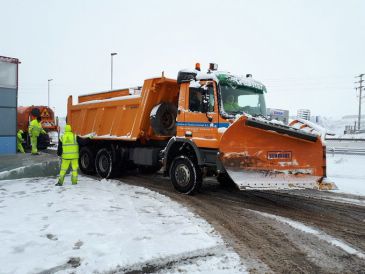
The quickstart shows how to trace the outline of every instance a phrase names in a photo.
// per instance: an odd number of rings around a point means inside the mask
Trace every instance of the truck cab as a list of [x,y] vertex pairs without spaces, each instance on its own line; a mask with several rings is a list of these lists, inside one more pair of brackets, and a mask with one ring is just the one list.
[[216,149],[219,147],[220,138],[228,126],[239,116],[244,114],[254,117],[266,117],[266,110],[265,97],[266,89],[264,85],[257,81],[253,80],[250,74],[246,75],[246,78],[235,76],[226,72],[218,72],[214,70],[209,70],[207,74],[202,75],[197,72],[181,71],[178,76],[178,83],[180,83],[180,93],[178,105],[177,126],[177,136],[191,139],[198,147]]

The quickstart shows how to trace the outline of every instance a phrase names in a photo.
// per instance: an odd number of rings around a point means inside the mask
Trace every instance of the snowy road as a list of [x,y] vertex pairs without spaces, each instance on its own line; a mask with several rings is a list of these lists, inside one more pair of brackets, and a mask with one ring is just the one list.
[[365,265],[365,172],[364,168],[365,156],[343,155],[335,155],[328,158],[328,175],[339,185],[339,190],[333,192],[305,190],[272,192],[268,191],[239,191],[235,189],[225,189],[220,187],[214,179],[206,179],[200,194],[195,196],[188,196],[177,194],[168,179],[160,176],[148,176],[134,175],[125,176],[120,180],[133,184],[138,184],[163,194],[190,208],[209,222],[224,236],[226,241],[232,245],[249,271],[261,273],[265,272],[288,273],[364,273]]
[[0,273],[82,273],[103,272],[123,273],[134,270],[146,272],[179,273],[245,273],[245,267],[241,265],[239,257],[235,252],[228,250],[222,240],[208,223],[198,218],[186,209],[168,198],[147,189],[104,180],[100,182],[91,178],[81,177],[80,183],[76,186],[67,185],[62,187],[54,187],[55,179],[23,179],[8,181],[0,181]]
[[[159,175],[143,176],[132,172],[117,181],[100,181],[96,179],[82,176],[78,186],[67,185],[58,189],[54,185],[55,179],[41,178],[0,181],[0,273],[112,273],[127,273],[135,270],[139,273],[253,273],[273,272],[282,273],[363,273],[365,268],[365,185],[364,156],[346,155],[327,155],[328,175],[338,186],[339,190],[330,192],[305,190],[301,191],[242,191],[221,188],[214,179],[206,179],[201,192],[195,196],[187,196],[176,193],[168,179]],[[10,171],[2,171],[1,176],[20,176],[25,172],[22,168]],[[218,232],[230,247],[226,247],[222,239],[214,231]]]

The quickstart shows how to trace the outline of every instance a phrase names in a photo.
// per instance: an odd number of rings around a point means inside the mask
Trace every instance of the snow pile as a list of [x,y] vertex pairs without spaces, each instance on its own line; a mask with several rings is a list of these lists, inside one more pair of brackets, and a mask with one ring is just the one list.
[[365,138],[365,133],[359,134],[344,134],[345,127],[348,126],[354,126],[355,122],[357,122],[357,118],[358,119],[356,115],[349,115],[341,118],[327,117],[319,117],[319,119],[318,124],[323,127],[327,129],[328,132],[333,132],[336,136],[333,137],[335,138]]
[[44,176],[53,176],[58,174],[59,172],[60,165],[59,161],[56,157],[54,160],[45,160],[44,162],[33,164],[35,163],[25,166],[23,166],[0,172],[0,180],[4,180],[24,178],[30,178]]
[[85,273],[113,271],[122,273],[147,267],[158,271],[176,273],[182,272],[209,273],[240,273],[245,272],[237,254],[228,250],[219,236],[215,234],[211,226],[181,206],[166,197],[141,187],[129,186],[121,183],[105,180],[99,181],[81,176],[77,186],[69,185],[70,178],[66,177],[66,185],[62,187],[54,187],[55,179],[26,179],[0,182],[0,216],[0,259],[1,273],[36,273],[44,271],[48,273],[60,272]]
[[336,184],[338,188],[337,192],[350,193],[350,194],[361,195],[365,196],[365,156],[357,155],[348,155],[334,154],[334,155],[327,153],[327,173],[328,179],[332,181]]

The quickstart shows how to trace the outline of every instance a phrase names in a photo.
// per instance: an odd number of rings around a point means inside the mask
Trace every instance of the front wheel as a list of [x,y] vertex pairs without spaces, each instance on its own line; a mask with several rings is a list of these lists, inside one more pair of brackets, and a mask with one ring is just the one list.
[[202,182],[202,176],[201,171],[198,165],[193,162],[192,160],[185,156],[179,156],[173,160],[170,171],[170,177],[173,185],[176,190],[184,194],[193,194],[198,191],[201,186]]

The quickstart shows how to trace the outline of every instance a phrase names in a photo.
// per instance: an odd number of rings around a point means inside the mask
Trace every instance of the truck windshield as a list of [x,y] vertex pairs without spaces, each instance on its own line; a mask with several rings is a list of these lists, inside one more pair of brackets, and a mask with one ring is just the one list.
[[230,86],[224,85],[220,85],[220,88],[224,111],[228,114],[233,115],[245,113],[249,114],[253,116],[257,116],[261,115],[266,116],[266,106],[263,91],[247,87],[242,87],[242,86],[234,88]]

